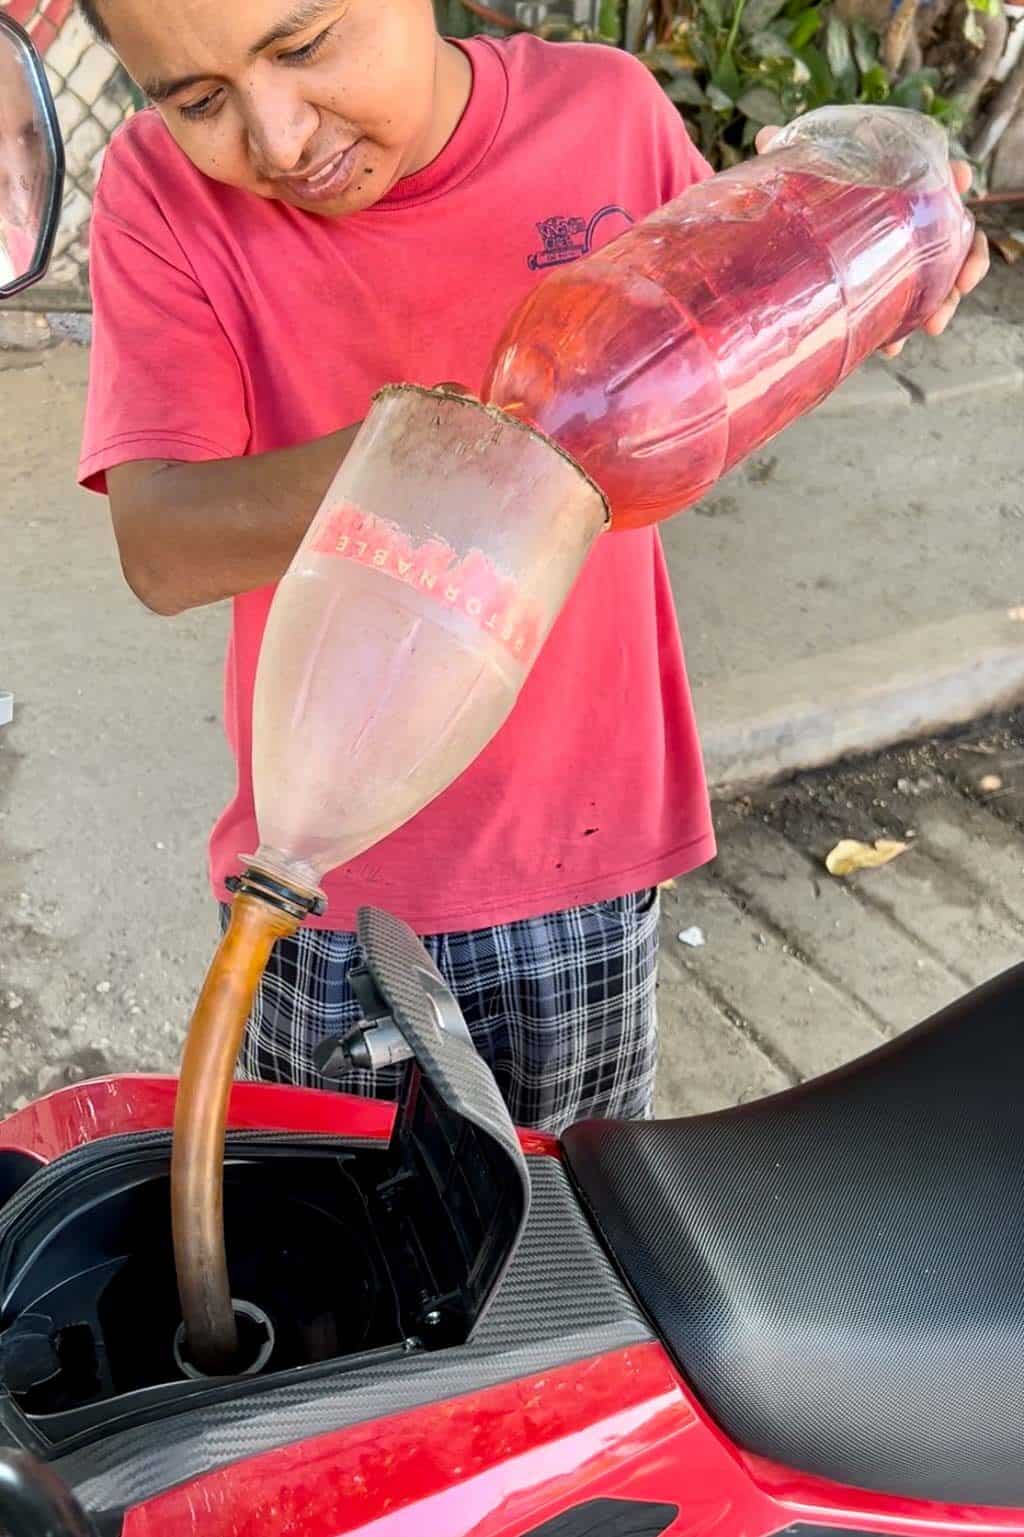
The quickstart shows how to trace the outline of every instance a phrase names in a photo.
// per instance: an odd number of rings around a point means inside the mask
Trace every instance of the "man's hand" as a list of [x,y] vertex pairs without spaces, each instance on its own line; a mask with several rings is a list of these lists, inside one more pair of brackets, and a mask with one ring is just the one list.
[[[975,289],[988,273],[990,261],[987,237],[978,231],[951,293],[935,313],[923,325],[922,330],[930,336],[937,337],[946,329],[953,317],[962,298]],[[971,186],[973,172],[966,162],[955,160],[950,165],[951,181],[959,196],[964,196]],[[764,153],[780,131],[777,127],[765,127],[759,133],[755,142],[758,153]],[[904,340],[882,349],[883,356],[897,357],[906,344]]]

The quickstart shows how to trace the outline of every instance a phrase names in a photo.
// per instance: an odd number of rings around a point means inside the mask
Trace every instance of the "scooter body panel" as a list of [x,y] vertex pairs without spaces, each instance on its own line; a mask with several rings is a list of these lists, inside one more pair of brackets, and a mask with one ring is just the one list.
[[936,1537],[940,1534],[1012,1534],[1024,1532],[1024,1512],[932,1505],[833,1486],[745,1456],[706,1418],[660,1345],[649,1344],[346,1430],[222,1469],[127,1512],[123,1537],[355,1537],[677,1537],[774,1537],[822,1537],[833,1532],[890,1534],[894,1537]]

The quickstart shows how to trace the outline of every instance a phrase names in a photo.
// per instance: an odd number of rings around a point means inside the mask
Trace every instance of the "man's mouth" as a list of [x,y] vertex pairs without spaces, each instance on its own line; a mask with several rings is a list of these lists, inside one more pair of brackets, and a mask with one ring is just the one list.
[[352,178],[355,169],[358,151],[362,141],[357,140],[344,150],[340,151],[313,172],[301,177],[291,176],[281,179],[278,184],[295,199],[304,203],[326,202],[338,197]]

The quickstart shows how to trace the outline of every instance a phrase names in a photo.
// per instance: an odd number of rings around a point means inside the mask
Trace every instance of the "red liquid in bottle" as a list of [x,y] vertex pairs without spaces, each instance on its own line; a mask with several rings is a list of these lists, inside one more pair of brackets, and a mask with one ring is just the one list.
[[870,185],[804,169],[812,157],[805,144],[699,185],[598,253],[547,277],[528,298],[504,334],[485,397],[536,426],[565,448],[605,491],[618,529],[659,521],[696,501],[727,471],[821,401],[871,353],[917,328],[948,294],[966,252],[971,224],[945,173],[897,186]]

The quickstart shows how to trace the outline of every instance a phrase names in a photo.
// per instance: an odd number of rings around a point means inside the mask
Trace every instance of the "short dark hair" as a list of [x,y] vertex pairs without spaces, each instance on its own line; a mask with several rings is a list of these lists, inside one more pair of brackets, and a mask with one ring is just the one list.
[[110,36],[109,31],[101,15],[98,0],[78,0],[80,10],[86,21],[101,40],[108,41]]

